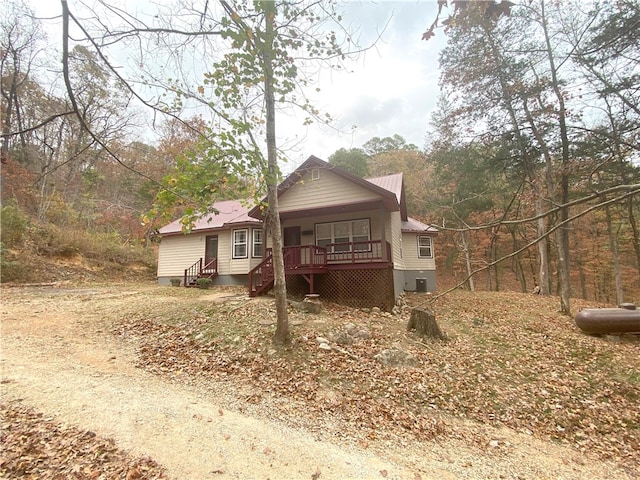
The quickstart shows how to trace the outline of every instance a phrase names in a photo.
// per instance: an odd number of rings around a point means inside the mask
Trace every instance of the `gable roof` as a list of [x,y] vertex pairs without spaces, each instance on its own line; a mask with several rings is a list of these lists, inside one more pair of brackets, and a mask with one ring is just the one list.
[[[244,201],[234,200],[227,200],[214,203],[212,207],[218,212],[205,215],[197,219],[192,231],[214,230],[226,228],[231,226],[260,225],[260,220],[248,216],[249,208]],[[182,224],[177,220],[159,229],[159,233],[163,235],[182,234]]]
[[[330,170],[333,173],[342,177],[380,196],[385,208],[390,211],[399,211],[401,205],[401,201],[394,191],[388,189],[383,186],[357,176],[340,167],[333,165],[318,158],[312,155],[284,180],[278,185],[277,192],[279,197],[295,184],[302,180],[303,175],[311,170],[318,168]],[[262,218],[262,211],[259,204],[248,212],[248,215],[255,218]],[[397,182],[393,182],[394,189]],[[400,189],[402,186],[402,181],[400,181]],[[406,210],[403,218],[406,218]],[[396,174],[401,176],[403,174]]]
[[365,180],[389,191],[395,194],[398,203],[400,207],[401,217],[402,221],[407,219],[407,212],[404,188],[403,173],[397,173],[390,175],[365,179]]

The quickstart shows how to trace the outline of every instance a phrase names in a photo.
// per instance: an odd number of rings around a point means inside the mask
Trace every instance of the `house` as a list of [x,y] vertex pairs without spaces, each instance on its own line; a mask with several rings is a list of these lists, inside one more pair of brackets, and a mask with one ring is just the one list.
[[[297,296],[315,292],[323,298],[354,306],[377,306],[390,311],[399,294],[405,291],[433,291],[436,286],[433,240],[438,230],[408,217],[402,173],[365,180],[315,157],[311,156],[278,186],[278,194],[288,292]],[[251,296],[269,292],[274,282],[269,239],[262,231],[262,210],[259,205],[249,209],[240,202],[217,202],[214,206],[220,213],[197,223],[191,234],[183,236],[178,221],[163,227],[158,264],[158,278],[161,283],[168,283],[170,277],[181,277],[189,284],[192,274],[216,276],[216,284],[247,284]],[[195,272],[200,266],[204,272]]]

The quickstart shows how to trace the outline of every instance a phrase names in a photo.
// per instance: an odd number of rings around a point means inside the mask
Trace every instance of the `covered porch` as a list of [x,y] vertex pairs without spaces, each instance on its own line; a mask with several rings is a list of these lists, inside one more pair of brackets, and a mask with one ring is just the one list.
[[[308,286],[308,293],[316,293],[316,275],[323,275],[333,271],[345,270],[380,269],[391,269],[391,247],[389,243],[381,240],[368,240],[366,241],[331,243],[323,246],[313,245],[295,245],[283,247],[285,276],[299,276],[305,280]],[[265,259],[257,266],[249,272],[248,279],[249,292],[250,296],[257,296],[266,292],[272,288],[274,279],[273,260],[272,249],[268,248],[265,253]]]

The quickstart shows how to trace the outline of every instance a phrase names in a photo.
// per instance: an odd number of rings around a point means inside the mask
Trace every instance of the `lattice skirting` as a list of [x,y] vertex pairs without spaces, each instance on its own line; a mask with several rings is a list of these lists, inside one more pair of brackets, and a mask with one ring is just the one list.
[[[395,303],[393,281],[393,273],[392,268],[384,269],[342,270],[331,271],[325,274],[316,275],[314,281],[316,293],[323,299],[349,306],[360,308],[371,308],[376,306],[385,311],[391,311]],[[305,279],[297,275],[287,276],[287,292],[292,297],[300,297],[309,292],[309,286]]]

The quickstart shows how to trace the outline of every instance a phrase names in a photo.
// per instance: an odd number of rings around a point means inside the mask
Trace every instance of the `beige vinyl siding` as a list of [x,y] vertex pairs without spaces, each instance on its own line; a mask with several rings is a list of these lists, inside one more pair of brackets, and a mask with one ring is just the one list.
[[[404,270],[435,270],[435,258],[419,258],[418,253],[418,242],[417,238],[420,234],[412,233],[402,233],[403,242]],[[434,242],[432,236],[432,252],[434,247]]]
[[158,259],[158,277],[177,277],[181,278],[184,274],[184,270],[192,265],[205,255],[205,235],[201,234],[191,234],[187,235],[168,236],[163,237],[159,246]]
[[[238,228],[224,232],[225,234],[219,238],[219,273],[224,274],[247,274],[252,267],[251,256],[251,228]],[[247,248],[248,254],[247,258],[233,258],[232,230],[247,230],[247,241],[248,239]]]
[[390,227],[390,233],[387,238],[387,241],[391,243],[392,249],[392,258],[395,269],[404,269],[405,262],[404,259],[404,251],[403,238],[401,228],[401,216],[400,212],[390,212],[390,222],[388,222]]
[[326,169],[319,169],[320,178],[316,180],[311,180],[311,172],[306,172],[301,181],[290,187],[279,199],[279,208],[281,212],[336,205],[355,203],[379,199],[378,195],[337,175]]
[[251,228],[249,228],[249,258],[232,259],[232,243],[230,230],[204,233],[194,233],[186,235],[164,237],[160,244],[158,258],[158,277],[166,277],[171,276],[180,277],[184,276],[184,270],[192,265],[205,255],[205,236],[210,235],[218,235],[218,271],[220,275],[239,274],[247,274],[249,270],[258,264],[262,259],[250,259],[251,247]]

